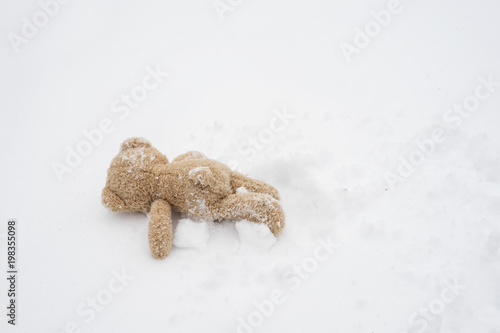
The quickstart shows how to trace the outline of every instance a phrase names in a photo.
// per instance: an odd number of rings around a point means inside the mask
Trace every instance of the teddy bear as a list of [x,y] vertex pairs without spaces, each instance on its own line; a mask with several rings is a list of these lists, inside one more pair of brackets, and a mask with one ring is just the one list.
[[225,219],[245,219],[253,222],[266,224],[275,236],[285,227],[285,216],[281,205],[278,191],[269,184],[246,176],[217,161],[208,158],[200,152],[192,151],[178,156],[169,163],[168,158],[155,148],[144,138],[133,137],[124,141],[117,156],[113,159],[107,173],[107,181],[102,193],[102,203],[113,212],[138,212],[149,213],[149,223],[148,234],[150,250],[154,258],[161,259],[167,257],[171,249],[173,237],[172,218],[172,209],[191,217],[217,221]]

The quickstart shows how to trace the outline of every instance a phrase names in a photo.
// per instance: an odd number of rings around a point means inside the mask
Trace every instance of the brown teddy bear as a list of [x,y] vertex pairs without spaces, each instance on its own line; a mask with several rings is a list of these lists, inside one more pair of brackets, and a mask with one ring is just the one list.
[[123,142],[119,153],[112,161],[108,173],[106,185],[102,192],[102,203],[113,211],[142,212],[150,212],[149,233],[149,244],[152,255],[156,258],[165,258],[170,252],[173,237],[171,213],[172,208],[180,212],[193,217],[212,220],[231,219],[246,219],[253,222],[266,224],[275,236],[284,228],[285,219],[277,190],[264,182],[247,177],[214,160],[209,159],[199,152],[189,152],[179,156],[170,163],[167,158],[143,138],[129,138]]

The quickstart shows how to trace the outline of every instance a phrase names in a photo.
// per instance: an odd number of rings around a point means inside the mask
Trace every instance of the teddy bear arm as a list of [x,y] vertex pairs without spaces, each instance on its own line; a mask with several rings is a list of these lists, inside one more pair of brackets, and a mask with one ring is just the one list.
[[217,219],[245,219],[252,222],[266,224],[274,235],[276,235],[285,227],[285,216],[282,208],[278,200],[267,194],[249,192],[229,195],[220,202],[218,212]]
[[281,200],[278,191],[272,186],[262,181],[251,178],[244,175],[236,171],[232,171],[231,176],[231,185],[235,193],[239,189],[243,188],[249,192],[259,193],[271,195],[274,199]]
[[151,207],[149,226],[149,234],[148,234],[150,250],[154,258],[158,259],[162,259],[168,256],[172,246],[173,237],[173,233],[171,213],[171,207],[169,203],[163,199],[159,199],[154,201]]

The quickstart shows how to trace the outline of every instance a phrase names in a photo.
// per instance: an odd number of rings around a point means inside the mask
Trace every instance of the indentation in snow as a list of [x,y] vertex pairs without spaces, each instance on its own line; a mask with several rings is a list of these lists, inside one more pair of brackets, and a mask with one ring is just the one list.
[[262,223],[257,223],[251,222],[247,220],[243,220],[236,222],[235,226],[238,232],[240,241],[240,249],[244,251],[253,251],[264,252],[268,251],[270,247],[276,243],[276,239],[266,224]]
[[173,245],[180,248],[203,248],[207,245],[209,238],[209,231],[207,222],[194,222],[193,220],[186,218],[179,220],[177,227],[174,234]]

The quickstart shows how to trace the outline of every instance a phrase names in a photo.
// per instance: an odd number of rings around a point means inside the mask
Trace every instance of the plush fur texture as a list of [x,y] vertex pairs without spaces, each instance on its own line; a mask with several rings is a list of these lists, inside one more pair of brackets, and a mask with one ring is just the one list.
[[170,252],[173,236],[171,214],[171,208],[193,217],[213,220],[232,219],[246,219],[253,222],[266,224],[274,235],[278,234],[285,226],[285,216],[279,201],[280,197],[277,190],[264,182],[247,177],[214,160],[209,159],[199,152],[189,152],[179,156],[171,162],[144,138],[129,138],[123,142],[119,153],[112,161],[108,173],[106,185],[102,193],[103,204],[113,211],[142,212],[150,212],[149,233],[149,242],[152,255],[156,258],[165,258]]

